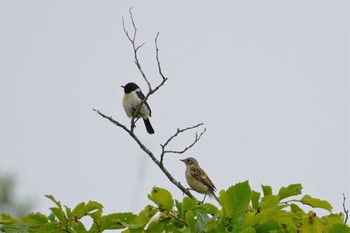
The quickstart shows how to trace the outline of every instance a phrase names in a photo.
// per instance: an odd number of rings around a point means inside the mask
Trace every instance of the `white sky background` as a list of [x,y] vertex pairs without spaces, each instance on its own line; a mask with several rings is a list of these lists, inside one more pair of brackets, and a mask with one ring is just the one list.
[[[50,193],[64,204],[72,207],[82,201],[95,200],[105,205],[105,213],[128,211],[139,212],[149,201],[146,197],[154,185],[170,189],[176,199],[182,199],[182,194],[161,172],[126,133],[92,111],[96,108],[124,123],[129,124],[121,104],[123,89],[119,86],[131,81],[137,82],[146,93],[147,87],[133,62],[132,48],[122,29],[121,17],[125,17],[128,29],[132,31],[128,10],[132,6],[135,20],[139,30],[138,41],[147,43],[140,51],[140,61],[153,87],[160,82],[155,61],[154,40],[156,33],[160,31],[159,44],[162,67],[169,80],[149,101],[153,114],[151,121],[156,131],[156,135],[147,135],[142,122],[138,122],[137,133],[147,146],[158,155],[162,143],[179,128],[204,122],[207,130],[201,141],[184,155],[167,155],[165,164],[174,177],[185,184],[184,165],[179,159],[190,156],[195,156],[219,189],[225,189],[238,182],[248,180],[254,190],[261,191],[260,184],[271,185],[276,193],[281,186],[301,182],[304,188],[302,193],[330,201],[337,212],[342,210],[342,192],[350,199],[349,144],[349,1],[182,1],[178,2],[152,1],[134,1],[0,0],[0,173],[16,174],[18,182],[18,199],[33,198],[36,205],[34,210],[46,213],[53,204],[43,196]],[[171,149],[181,149],[192,142],[195,131],[173,141]]]

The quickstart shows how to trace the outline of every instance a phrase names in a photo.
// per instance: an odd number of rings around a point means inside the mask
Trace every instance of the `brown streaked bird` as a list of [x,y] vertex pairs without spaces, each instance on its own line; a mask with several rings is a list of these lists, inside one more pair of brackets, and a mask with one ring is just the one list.
[[[141,101],[145,99],[145,97],[138,85],[132,82],[130,82],[124,86],[120,86],[124,89],[124,95],[122,103],[125,111],[128,117],[132,118]],[[136,118],[142,118],[146,127],[147,132],[150,134],[154,134],[154,130],[150,122],[149,117],[151,117],[151,110],[147,102],[144,102],[136,115]]]
[[221,204],[219,200],[215,194],[216,188],[215,186],[208,176],[204,171],[199,165],[198,161],[194,158],[193,157],[189,157],[185,159],[180,160],[185,163],[186,167],[185,175],[186,177],[187,182],[190,187],[190,188],[199,193],[204,194],[205,194],[204,198],[202,202],[203,203],[207,195],[210,197],[214,197],[218,202],[221,206]]

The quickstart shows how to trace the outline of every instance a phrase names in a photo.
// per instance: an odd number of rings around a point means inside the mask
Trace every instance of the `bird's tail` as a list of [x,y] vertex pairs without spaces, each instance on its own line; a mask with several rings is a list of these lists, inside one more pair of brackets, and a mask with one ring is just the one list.
[[155,133],[153,128],[149,120],[149,118],[145,119],[143,119],[145,124],[146,129],[149,134],[154,134]]
[[220,205],[221,205],[221,203],[218,198],[214,192],[213,192],[209,194],[211,195],[210,196],[215,198]]

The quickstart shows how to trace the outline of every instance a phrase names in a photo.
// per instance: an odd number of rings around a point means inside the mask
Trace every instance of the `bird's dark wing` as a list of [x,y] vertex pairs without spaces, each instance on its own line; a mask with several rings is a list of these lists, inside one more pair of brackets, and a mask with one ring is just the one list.
[[139,91],[136,91],[137,96],[142,100],[146,99],[145,98],[144,93],[143,95],[142,91],[138,90]]
[[[141,92],[143,91],[136,91],[137,96],[142,100],[146,99],[145,98],[145,95]],[[147,102],[145,102],[145,104],[149,111],[149,115],[151,118],[151,109]]]
[[201,168],[197,167],[191,167],[190,171],[192,176],[194,177],[207,186],[213,191],[217,190],[216,189],[215,185],[213,183],[207,175]]

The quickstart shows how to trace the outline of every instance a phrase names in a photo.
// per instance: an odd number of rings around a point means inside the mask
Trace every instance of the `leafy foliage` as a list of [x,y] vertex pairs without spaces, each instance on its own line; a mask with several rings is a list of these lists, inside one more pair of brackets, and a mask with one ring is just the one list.
[[[332,214],[332,206],[326,201],[306,195],[299,199],[285,199],[300,195],[302,188],[301,184],[294,184],[280,188],[277,194],[273,194],[271,186],[262,185],[262,193],[250,189],[250,184],[246,181],[235,185],[225,190],[221,190],[219,199],[222,204],[221,208],[208,203],[200,203],[186,196],[182,201],[174,200],[170,192],[158,187],[154,187],[148,197],[154,204],[148,205],[138,214],[128,212],[103,215],[103,206],[99,203],[93,201],[79,203],[74,209],[64,206],[51,195],[46,196],[56,205],[50,208],[51,214],[47,216],[40,213],[32,213],[17,219],[5,214],[1,215],[1,231],[8,233],[40,233],[49,232],[53,233],[76,232],[87,232],[96,233],[108,230],[119,229],[126,233],[136,233],[147,232],[151,233],[162,232],[223,232],[246,233],[280,233],[285,232],[296,233],[300,232],[305,233],[350,233],[350,227],[344,223],[344,214]],[[302,208],[306,205],[315,208],[319,208],[329,211],[329,215],[318,217],[314,211],[305,212]],[[81,221],[86,217],[91,218],[93,223],[88,229]]]

